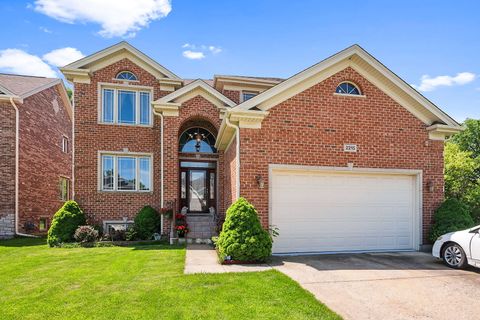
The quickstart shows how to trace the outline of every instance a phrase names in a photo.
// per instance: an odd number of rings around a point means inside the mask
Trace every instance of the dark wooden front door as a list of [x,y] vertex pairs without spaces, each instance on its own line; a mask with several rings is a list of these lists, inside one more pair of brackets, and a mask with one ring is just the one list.
[[208,213],[211,207],[216,208],[216,163],[210,162],[180,161],[180,198],[181,208],[187,207],[189,213]]

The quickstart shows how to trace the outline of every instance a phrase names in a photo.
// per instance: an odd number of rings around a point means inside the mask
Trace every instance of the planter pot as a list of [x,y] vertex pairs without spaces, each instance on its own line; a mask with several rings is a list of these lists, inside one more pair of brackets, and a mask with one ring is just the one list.
[[186,242],[186,238],[178,238],[178,244],[185,244]]

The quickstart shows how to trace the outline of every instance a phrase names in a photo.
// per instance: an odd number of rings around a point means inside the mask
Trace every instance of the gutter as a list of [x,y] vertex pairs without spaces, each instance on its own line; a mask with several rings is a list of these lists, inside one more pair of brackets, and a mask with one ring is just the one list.
[[37,237],[29,234],[20,233],[19,230],[19,209],[18,211],[19,203],[19,126],[19,111],[12,97],[10,97],[10,102],[15,110],[15,116],[16,120],[15,121],[16,125],[15,130],[15,235],[19,236],[30,237]]
[[240,198],[240,131],[238,126],[231,123],[229,119],[230,113],[227,113],[225,117],[226,122],[225,122],[227,126],[232,128],[235,130],[236,142],[236,155],[237,153],[236,160],[236,177],[237,175],[236,184],[236,199]]

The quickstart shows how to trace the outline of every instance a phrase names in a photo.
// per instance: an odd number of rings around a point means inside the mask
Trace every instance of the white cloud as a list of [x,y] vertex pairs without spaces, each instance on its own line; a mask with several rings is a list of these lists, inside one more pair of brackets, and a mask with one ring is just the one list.
[[196,51],[186,50],[184,51],[183,52],[183,56],[188,59],[197,60],[203,59],[205,58],[205,54],[203,52],[199,51]]
[[62,67],[70,63],[78,60],[84,57],[84,56],[78,49],[70,47],[64,47],[66,48],[61,48],[53,50],[51,52],[44,54],[42,58],[50,64],[58,67]]
[[189,49],[184,51],[183,52],[183,56],[189,59],[201,59],[206,58],[207,54],[211,54],[215,55],[223,51],[220,47],[211,45],[198,45],[187,43],[186,43],[182,45],[183,50],[184,49]]
[[44,32],[47,33],[51,34],[52,32],[51,30],[45,27],[41,26],[40,25],[39,29]]
[[223,51],[222,50],[220,47],[213,46],[209,46],[208,48],[210,51],[211,52],[214,54],[217,54]]
[[12,73],[24,75],[40,76],[51,77],[57,77],[56,72],[46,63],[40,58],[38,56],[32,55],[22,50],[18,49],[6,49],[4,50],[0,50],[0,69]]
[[34,4],[34,10],[62,22],[73,24],[78,22],[82,23],[87,22],[93,22],[101,25],[100,35],[108,38],[116,36],[135,36],[136,32],[148,26],[150,22],[167,16],[172,9],[170,0],[97,0],[36,0]]
[[432,91],[441,86],[465,85],[475,80],[476,76],[474,73],[468,72],[461,72],[454,76],[438,76],[433,78],[428,75],[424,75],[421,77],[421,81],[420,85],[416,86],[417,85],[411,85],[415,88],[420,91]]

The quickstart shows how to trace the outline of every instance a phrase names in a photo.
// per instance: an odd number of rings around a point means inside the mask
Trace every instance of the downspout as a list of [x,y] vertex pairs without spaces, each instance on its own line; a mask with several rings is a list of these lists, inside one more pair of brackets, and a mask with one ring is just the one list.
[[[153,111],[154,114],[160,116],[161,124],[160,130],[161,136],[161,143],[160,141],[161,147],[161,153],[160,157],[161,167],[161,197],[161,210],[164,206],[164,144],[163,140],[164,121],[164,117],[162,113],[159,113],[154,110]],[[164,220],[164,216],[165,215],[161,214],[161,232],[163,232]]]
[[29,234],[19,233],[19,211],[18,209],[19,205],[19,126],[19,111],[12,97],[10,97],[10,102],[15,110],[15,124],[16,122],[15,130],[15,235],[29,237],[37,237]]
[[238,126],[231,123],[229,119],[229,115],[228,112],[225,116],[226,124],[227,126],[232,128],[235,130],[236,140],[236,177],[237,175],[236,184],[236,199],[240,198],[240,131]]

